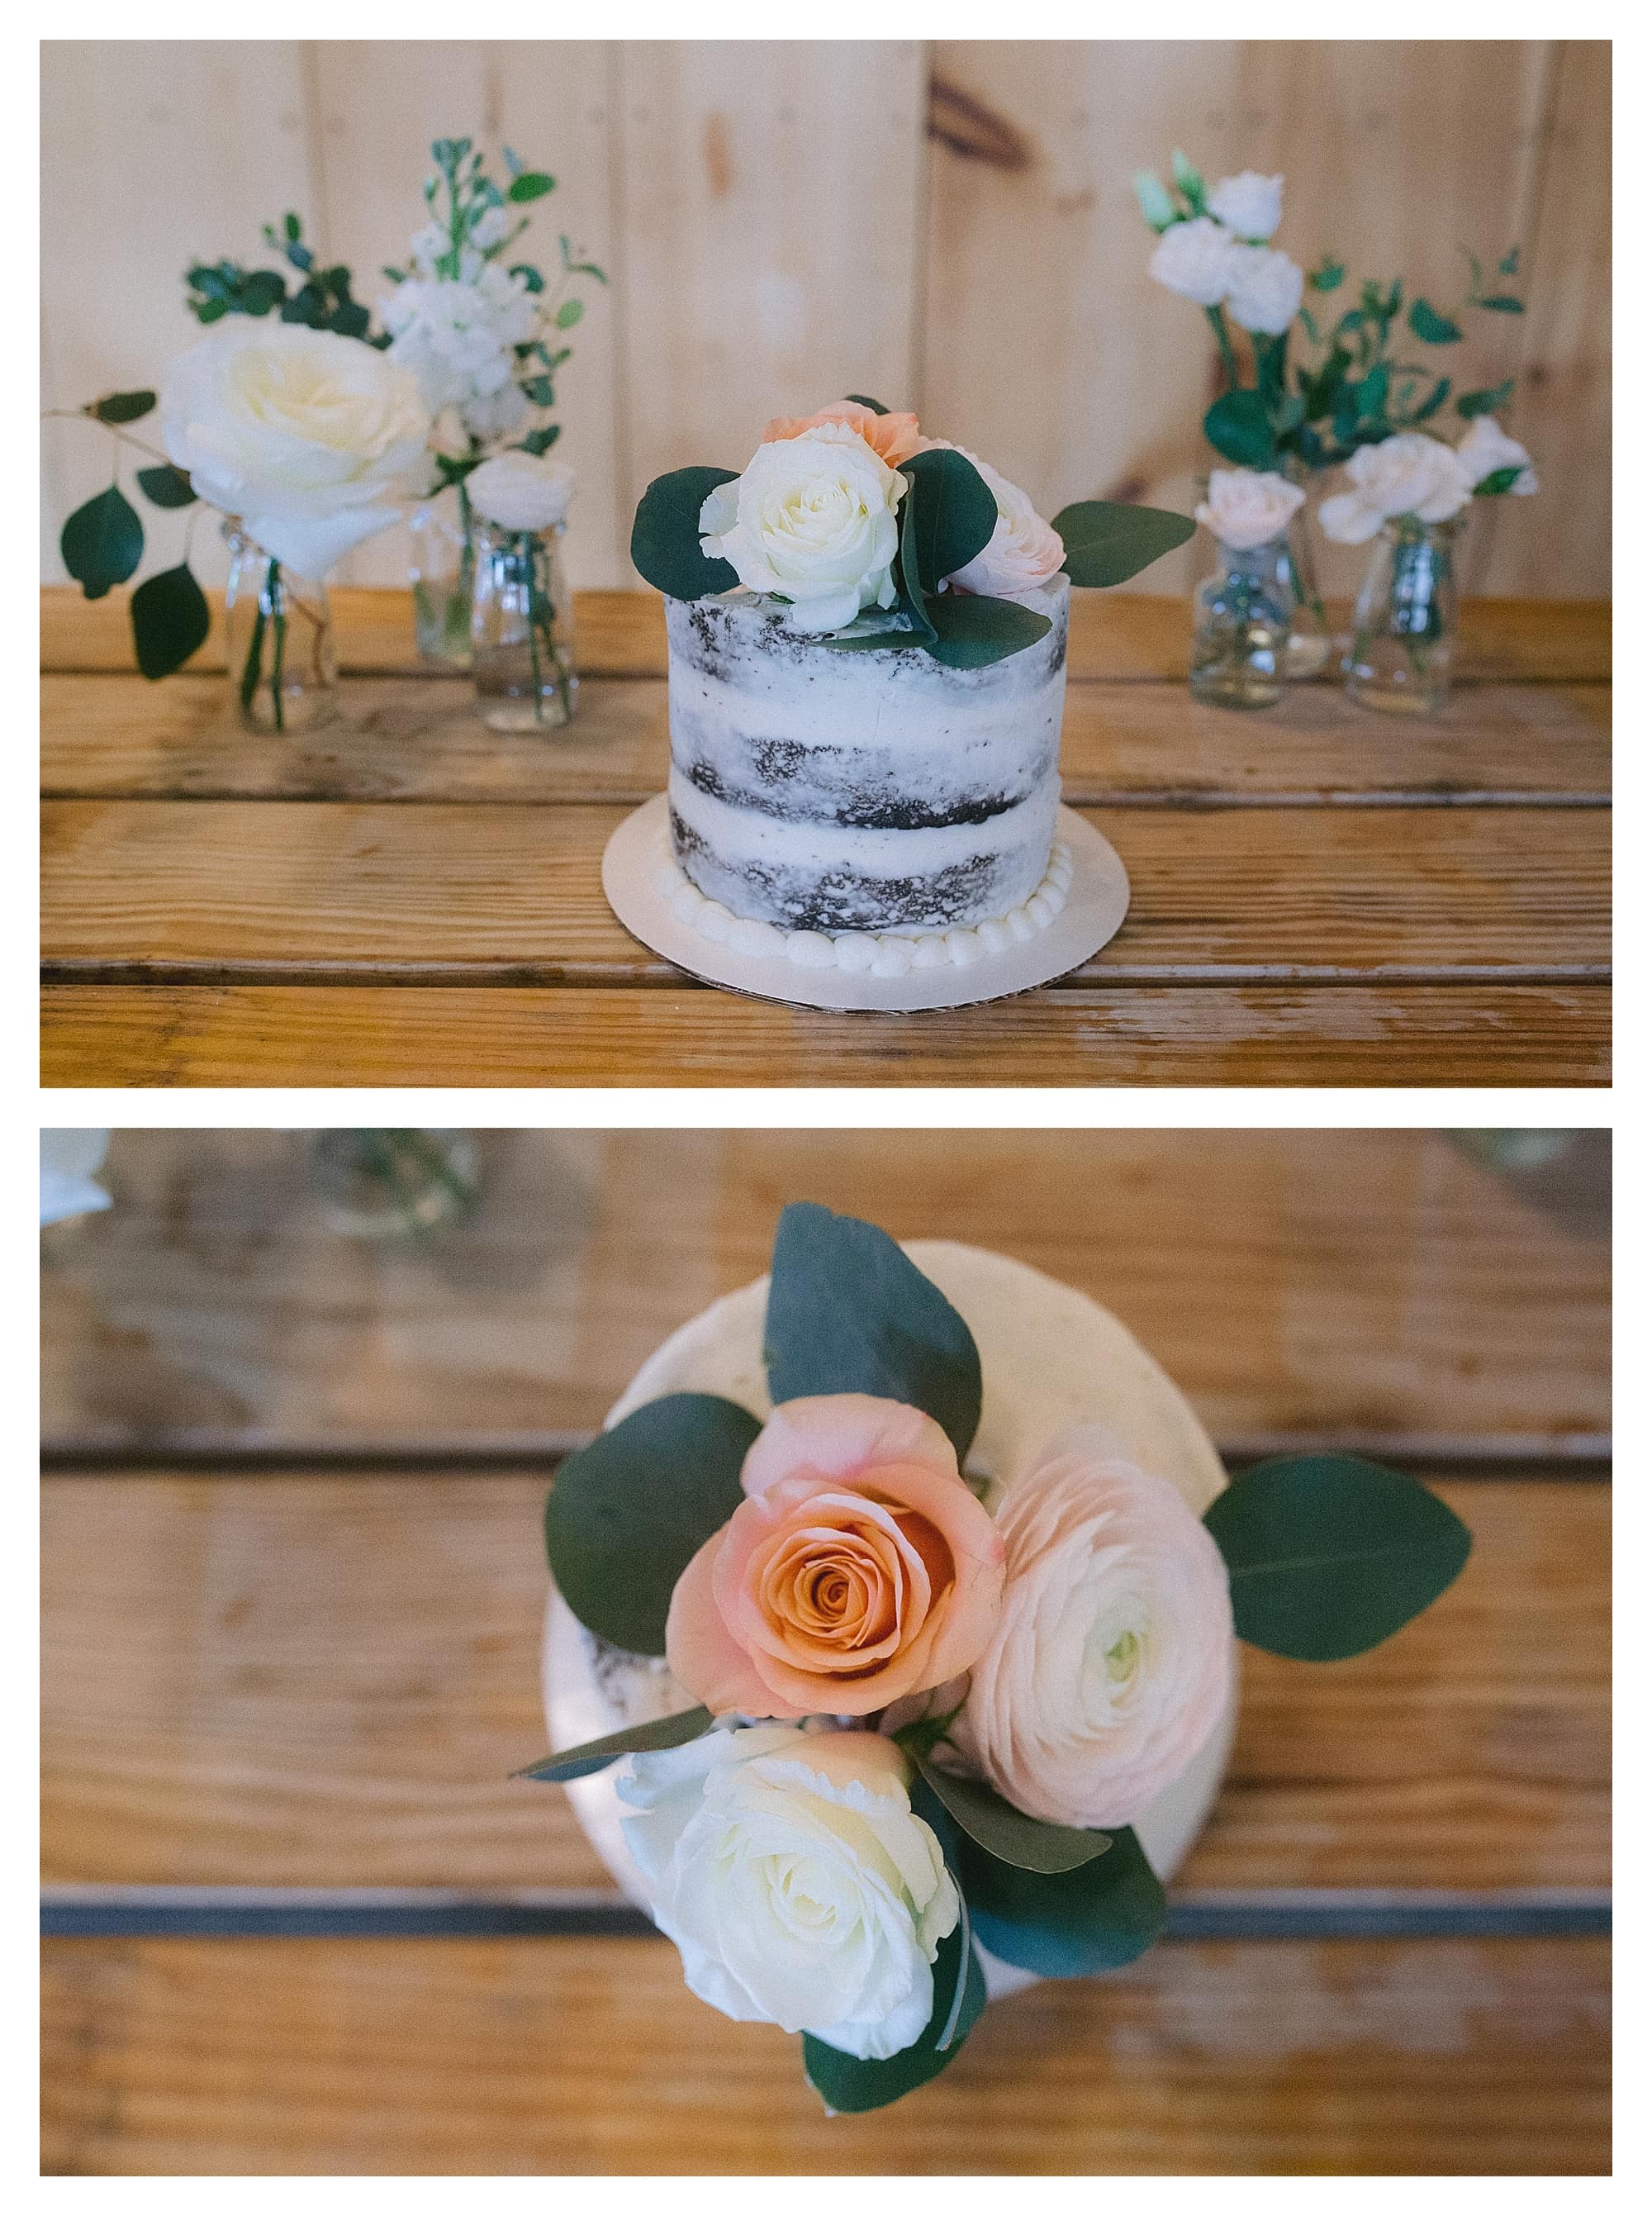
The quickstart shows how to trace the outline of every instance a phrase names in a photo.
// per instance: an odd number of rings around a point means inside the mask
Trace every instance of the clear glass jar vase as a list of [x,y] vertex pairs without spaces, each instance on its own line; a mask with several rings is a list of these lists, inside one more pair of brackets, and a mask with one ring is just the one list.
[[1318,585],[1306,505],[1293,514],[1282,541],[1283,563],[1278,582],[1286,594],[1290,612],[1290,628],[1284,651],[1283,673],[1288,680],[1298,681],[1318,676],[1328,665],[1331,649],[1330,626]]
[[1405,517],[1383,526],[1354,610],[1351,643],[1342,662],[1347,692],[1360,705],[1384,712],[1422,716],[1440,714],[1447,699],[1457,625],[1458,598],[1454,567],[1455,520],[1434,525]]
[[324,585],[282,564],[230,517],[222,527],[231,560],[225,595],[226,646],[230,688],[244,727],[257,732],[300,733],[329,723],[338,713],[336,657],[330,610]]
[[565,525],[538,531],[509,531],[478,520],[475,532],[476,573],[471,622],[472,672],[479,711],[488,727],[503,731],[547,729],[572,721],[578,686],[574,660],[572,606],[559,551]]
[[471,663],[471,619],[475,589],[474,526],[468,496],[463,483],[445,488],[416,509],[410,520],[413,549],[410,574],[414,606],[416,652],[422,662],[450,670],[468,671]]
[[1194,698],[1221,706],[1249,709],[1274,705],[1281,697],[1286,681],[1285,658],[1292,631],[1292,597],[1285,537],[1245,551],[1219,545],[1219,567],[1195,588],[1190,686]]

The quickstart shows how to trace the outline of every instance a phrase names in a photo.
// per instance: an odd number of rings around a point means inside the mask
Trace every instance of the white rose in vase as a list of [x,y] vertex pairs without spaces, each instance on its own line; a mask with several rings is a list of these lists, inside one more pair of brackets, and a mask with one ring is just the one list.
[[1277,472],[1241,469],[1212,469],[1207,496],[1194,510],[1195,520],[1205,526],[1225,546],[1238,551],[1253,551],[1280,537],[1305,499],[1305,493]]
[[1539,485],[1526,448],[1502,430],[1491,416],[1477,416],[1464,438],[1458,442],[1456,454],[1475,490],[1492,474],[1507,468],[1519,468],[1520,474],[1508,489],[1512,495],[1527,496],[1536,494]]
[[790,629],[816,634],[847,625],[864,607],[893,606],[896,594],[890,568],[898,547],[897,508],[906,483],[850,426],[826,422],[797,436],[762,444],[740,477],[715,489],[703,503],[699,518],[702,549],[709,557],[727,559],[749,591],[783,596],[792,604],[785,613]]
[[635,1756],[618,1794],[636,1813],[623,1821],[626,1843],[651,1892],[657,1924],[679,1947],[689,1989],[734,2021],[773,2022],[793,2033],[807,2032],[859,2059],[887,2058],[913,2044],[933,2014],[935,1954],[959,1922],[960,1901],[933,1831],[911,1811],[906,1759],[890,1740],[868,1732],[807,1731],[788,1724],[715,1731],[679,1749]]
[[1327,499],[1319,508],[1319,520],[1328,537],[1341,544],[1362,544],[1373,538],[1385,522],[1409,514],[1424,522],[1443,522],[1460,512],[1472,498],[1473,483],[1459,454],[1441,441],[1420,432],[1404,432],[1356,450],[1345,466],[1354,489]]
[[427,490],[429,414],[414,378],[363,342],[299,326],[234,318],[187,350],[166,372],[160,397],[162,435],[169,458],[187,474],[200,497],[242,520],[248,532],[273,557],[304,576],[321,579],[349,550],[397,520],[398,503]]
[[1263,242],[1271,237],[1281,220],[1284,175],[1266,176],[1247,169],[1237,176],[1221,179],[1208,194],[1207,204],[1214,218],[1244,242]]
[[1236,245],[1225,299],[1228,311],[1246,332],[1276,336],[1287,330],[1300,307],[1305,278],[1301,268],[1285,254],[1260,246]]
[[997,1635],[973,1667],[967,1704],[951,1734],[961,1751],[1016,1808],[1047,1822],[1109,1829],[1134,1822],[1201,1750],[1224,1714],[1233,1672],[1233,1627],[1225,1563],[1214,1541],[1175,1486],[1111,1455],[1104,1431],[1080,1425],[1054,1439],[1010,1493],[997,1519],[1007,1554],[1004,1604]]
[[964,453],[993,494],[998,515],[991,540],[967,564],[943,581],[949,587],[977,595],[1010,596],[1032,593],[1059,573],[1067,557],[1060,536],[1036,511],[1029,496],[969,451],[954,447],[951,441],[924,439],[922,449],[947,448]]
[[466,487],[471,507],[484,521],[510,532],[538,532],[565,523],[574,488],[574,473],[564,465],[512,448],[482,463],[470,474]]
[[1162,233],[1149,262],[1150,276],[1178,294],[1207,307],[1215,306],[1227,292],[1234,276],[1235,255],[1243,250],[1231,232],[1207,216],[1175,224]]

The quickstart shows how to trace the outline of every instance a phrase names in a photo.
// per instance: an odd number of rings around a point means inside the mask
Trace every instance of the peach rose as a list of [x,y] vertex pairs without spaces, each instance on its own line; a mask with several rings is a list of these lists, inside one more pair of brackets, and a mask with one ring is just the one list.
[[1003,1597],[1004,1549],[995,1524],[961,1479],[949,1440],[932,1419],[901,1403],[856,1394],[795,1399],[776,1408],[746,1456],[740,1480],[747,1499],[685,1567],[673,1591],[666,1628],[667,1663],[681,1686],[715,1714],[789,1718],[820,1714],[863,1715],[947,1680],[969,1666],[993,1634]]
[[955,1744],[1013,1806],[1047,1822],[1108,1829],[1133,1823],[1197,1754],[1221,1718],[1233,1671],[1233,1624],[1225,1565],[1213,1539],[1173,1484],[1108,1455],[1106,1433],[1080,1425],[1053,1440],[1029,1474],[1010,1490],[997,1521],[1007,1552],[1004,1604],[993,1639],[973,1665],[967,1707],[952,1730]]
[[827,423],[843,424],[858,433],[888,466],[894,467],[918,451],[920,441],[917,416],[910,413],[888,413],[881,416],[858,403],[846,401],[826,406],[807,418],[776,418],[766,424],[762,435],[763,443],[789,440]]

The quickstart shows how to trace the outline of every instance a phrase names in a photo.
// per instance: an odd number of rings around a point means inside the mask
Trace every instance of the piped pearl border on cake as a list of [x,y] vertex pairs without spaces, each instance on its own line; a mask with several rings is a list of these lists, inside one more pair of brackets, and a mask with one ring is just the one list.
[[678,920],[708,940],[753,959],[786,960],[800,969],[867,973],[878,977],[899,977],[914,970],[967,967],[1032,939],[1054,921],[1067,902],[1075,870],[1071,851],[1063,840],[1054,843],[1043,880],[1029,899],[999,917],[939,932],[829,933],[804,929],[787,931],[761,920],[736,917],[723,903],[707,897],[690,880],[672,853],[668,830],[660,839],[654,887]]

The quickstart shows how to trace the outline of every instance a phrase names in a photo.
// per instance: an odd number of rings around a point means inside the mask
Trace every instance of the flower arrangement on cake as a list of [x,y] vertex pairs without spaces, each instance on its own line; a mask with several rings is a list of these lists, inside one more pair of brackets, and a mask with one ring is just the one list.
[[1459,1518],[1411,1479],[1357,1459],[1326,1455],[1270,1461],[1227,1483],[1194,1416],[1143,1351],[1093,1302],[1003,1258],[940,1245],[906,1251],[874,1226],[805,1203],[782,1213],[769,1279],[709,1309],[647,1366],[596,1441],[562,1467],[544,1518],[556,1597],[586,1645],[563,1653],[568,1675],[646,1679],[644,1720],[556,1754],[520,1774],[589,1792],[616,1764],[626,1881],[679,1948],[691,1989],[728,2016],[801,2034],[803,2068],[831,2111],[881,2108],[943,2071],[1008,1975],[1078,1977],[1125,1965],[1153,1943],[1165,1915],[1160,1876],[1195,1829],[1224,1757],[1235,1690],[1235,1638],[1306,1661],[1354,1655],[1394,1633],[1452,1582],[1471,1545]]

